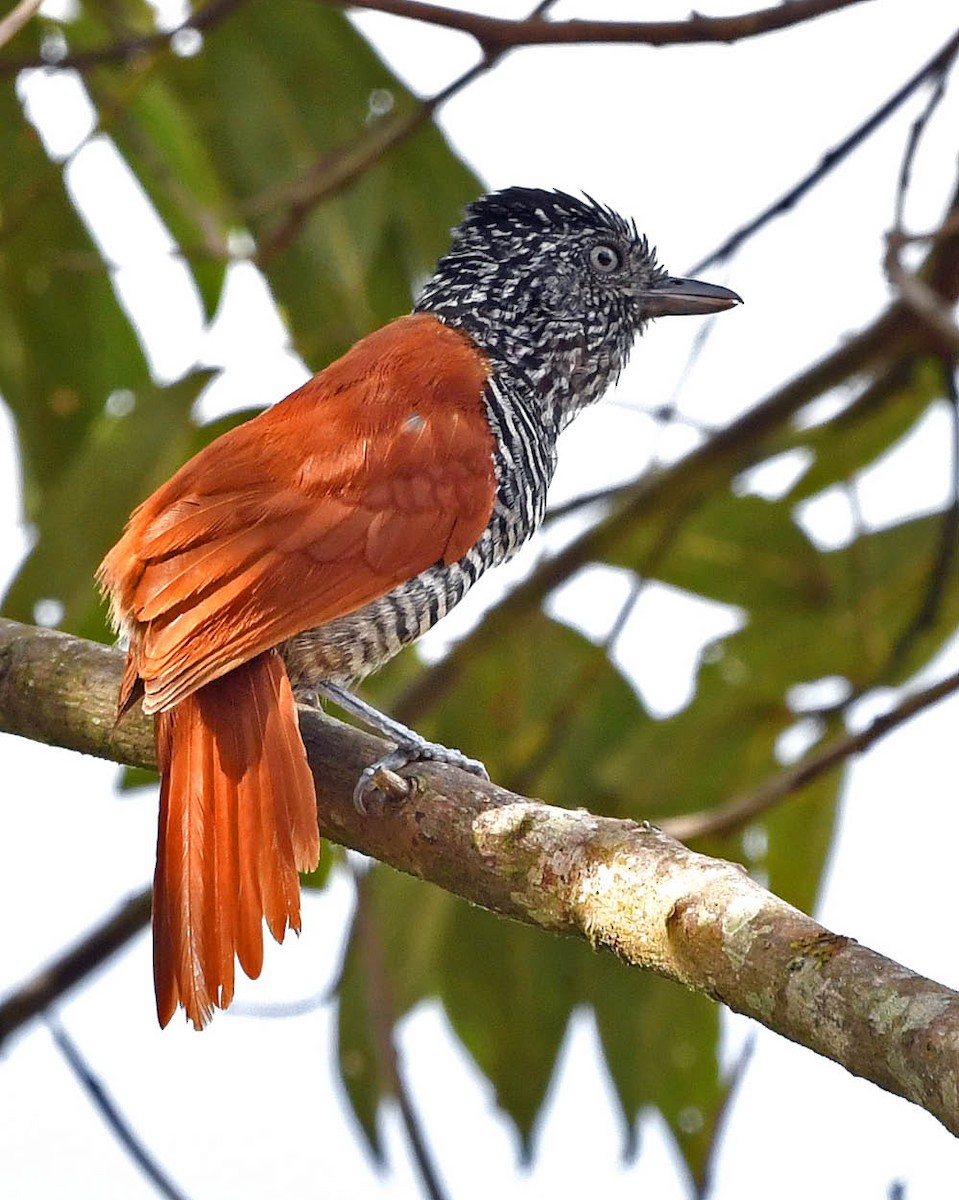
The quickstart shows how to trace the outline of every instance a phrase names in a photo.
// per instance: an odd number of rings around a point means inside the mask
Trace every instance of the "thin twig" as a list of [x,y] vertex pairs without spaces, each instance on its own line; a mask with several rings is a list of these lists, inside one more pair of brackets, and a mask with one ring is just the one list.
[[918,147],[933,115],[943,99],[947,74],[953,54],[941,62],[929,75],[933,85],[929,98],[923,110],[911,125],[900,168],[894,208],[894,227],[898,232],[903,229],[906,196],[911,183],[913,166]]
[[946,367],[947,397],[949,406],[951,435],[950,451],[952,487],[952,501],[943,514],[938,550],[930,567],[928,581],[923,589],[924,599],[915,616],[897,641],[890,656],[887,673],[896,672],[919,637],[933,626],[939,612],[959,546],[959,396],[955,369]]
[[[524,46],[569,44],[637,44],[655,46],[675,44],[730,43],[791,27],[865,1],[863,0],[793,0],[789,3],[728,17],[706,17],[694,12],[687,20],[651,22],[620,22],[578,19],[540,24],[534,19],[498,18],[413,0],[349,0],[349,7],[393,15],[469,34],[489,53]],[[320,0],[321,3],[341,5],[342,0]]]
[[901,244],[904,246],[917,243],[935,244],[954,236],[959,230],[959,213],[955,212],[934,229],[921,232],[907,233],[904,230],[901,234]]
[[357,892],[357,901],[354,919],[354,929],[369,985],[367,994],[371,1015],[371,1030],[381,1068],[385,1074],[388,1091],[396,1099],[414,1159],[417,1165],[425,1191],[430,1200],[445,1200],[445,1193],[424,1137],[420,1121],[404,1078],[400,1054],[395,1037],[395,1007],[380,935],[370,906],[368,875],[352,868]]
[[842,141],[826,153],[816,167],[785,193],[750,221],[732,234],[717,248],[696,264],[690,274],[696,274],[728,259],[741,248],[743,244],[774,219],[788,212],[814,187],[834,170],[861,144],[901,107],[910,96],[929,79],[947,70],[959,49],[959,30],[909,80]]
[[43,0],[21,0],[4,18],[0,19],[0,46],[7,44],[28,22],[35,15]]
[[726,1092],[720,1104],[713,1114],[710,1124],[711,1138],[705,1161],[702,1167],[696,1189],[696,1200],[705,1200],[712,1193],[713,1169],[717,1155],[722,1143],[722,1138],[718,1136],[724,1120],[738,1094],[754,1054],[756,1043],[756,1036],[752,1032],[747,1038],[735,1062],[726,1078]]
[[78,943],[19,987],[0,1004],[0,1047],[11,1034],[62,997],[68,990],[87,977],[146,926],[150,919],[152,890],[147,889],[123,903],[119,911],[93,929]]
[[[953,361],[943,360],[950,409],[952,430],[951,449],[953,488],[952,504],[944,512],[938,551],[931,565],[922,601],[915,615],[898,639],[890,656],[889,665],[893,670],[900,666],[919,636],[933,624],[940,607],[959,542],[959,395],[956,388],[955,362],[959,355],[959,327],[952,315],[951,306],[934,292],[919,274],[908,271],[901,262],[901,249],[911,240],[903,229],[906,199],[911,181],[915,157],[922,138],[944,95],[948,64],[944,62],[936,75],[927,104],[911,126],[902,158],[894,205],[894,224],[887,236],[887,247],[884,265],[889,279],[903,299],[952,352]],[[947,235],[941,229],[925,240],[935,242]],[[954,214],[943,223],[943,227],[954,227]]]
[[[383,158],[387,153],[406,140],[431,120],[441,106],[491,69],[503,55],[503,49],[485,52],[482,60],[466,71],[433,96],[418,102],[413,108],[378,120],[353,141],[323,155],[296,180],[262,194],[247,205],[247,213],[252,216],[286,207],[287,214],[276,228],[260,236],[255,260],[261,267],[269,264],[291,244],[311,214],[321,202],[342,191]],[[528,21],[539,22],[556,0],[541,0],[529,16]]]
[[905,202],[911,180],[914,160],[921,140],[935,111],[944,97],[946,78],[951,58],[943,61],[929,77],[934,83],[928,102],[911,126],[901,164],[895,200],[893,229],[887,234],[887,247],[884,264],[887,276],[902,298],[943,342],[947,351],[959,358],[959,329],[951,313],[951,307],[943,302],[922,278],[906,269],[899,258],[902,247]]
[[48,1014],[45,1019],[55,1044],[86,1093],[126,1152],[161,1195],[170,1200],[186,1200],[186,1194],[177,1188],[144,1146],[81,1054],[77,1046],[54,1016]]
[[892,710],[877,717],[863,730],[838,736],[809,754],[801,761],[778,773],[759,789],[716,808],[653,822],[671,836],[684,840],[710,835],[730,833],[777,805],[783,800],[826,772],[842,764],[849,758],[866,750],[890,732],[927,708],[959,690],[959,671],[936,683],[907,697]]
[[208,4],[172,30],[157,32],[111,43],[105,46],[65,55],[54,60],[47,57],[0,58],[0,77],[13,75],[25,69],[44,68],[51,71],[68,69],[82,72],[97,66],[112,63],[127,63],[151,51],[168,49],[178,36],[188,31],[203,32],[209,30],[247,0],[211,0]]
[[[610,659],[614,655],[620,639],[635,610],[636,606],[652,579],[652,575],[636,576],[632,582],[629,592],[623,602],[602,643],[603,648]],[[675,525],[670,532],[674,535],[670,539],[670,544],[674,540],[678,529]]]

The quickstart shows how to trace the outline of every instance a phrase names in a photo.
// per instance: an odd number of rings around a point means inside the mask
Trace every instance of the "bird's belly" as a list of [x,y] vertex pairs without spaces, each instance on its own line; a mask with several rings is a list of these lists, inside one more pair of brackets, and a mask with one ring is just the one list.
[[372,672],[426,632],[462,599],[484,570],[508,560],[533,531],[534,526],[524,529],[496,514],[480,540],[457,563],[435,565],[362,608],[293,637],[280,648],[295,691],[307,691],[323,680],[349,684]]

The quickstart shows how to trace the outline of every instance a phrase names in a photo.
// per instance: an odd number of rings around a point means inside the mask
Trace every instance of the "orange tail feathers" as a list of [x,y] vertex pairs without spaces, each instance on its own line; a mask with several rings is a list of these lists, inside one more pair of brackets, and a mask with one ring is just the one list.
[[234,991],[234,954],[247,975],[257,977],[263,962],[263,918],[277,942],[283,940],[287,927],[300,931],[299,871],[315,867],[319,852],[315,791],[299,730],[291,687],[280,656],[270,650],[202,688],[156,718],[157,755],[162,777],[153,911],[155,988],[159,1022],[165,1027],[180,1003],[198,1030],[210,1020],[214,1007],[227,1008]]

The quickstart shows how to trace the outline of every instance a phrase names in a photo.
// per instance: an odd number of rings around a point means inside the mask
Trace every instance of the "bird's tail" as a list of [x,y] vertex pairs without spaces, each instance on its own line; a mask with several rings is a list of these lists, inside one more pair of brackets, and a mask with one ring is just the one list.
[[214,1007],[227,1008],[234,991],[234,954],[248,977],[258,977],[263,962],[263,918],[275,939],[282,942],[287,927],[300,931],[299,871],[314,868],[319,852],[315,791],[299,730],[291,687],[281,657],[271,650],[208,684],[156,718],[157,757],[162,777],[153,911],[155,988],[159,1022],[165,1027],[180,1002],[197,1030],[209,1021]]

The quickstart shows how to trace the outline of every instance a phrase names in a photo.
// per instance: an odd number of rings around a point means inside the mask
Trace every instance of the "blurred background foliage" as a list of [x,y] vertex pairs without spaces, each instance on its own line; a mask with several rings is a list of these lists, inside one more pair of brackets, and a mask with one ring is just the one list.
[[[55,59],[126,41],[130,52],[86,65],[83,76],[100,121],[92,136],[110,138],[164,223],[211,319],[217,312],[230,262],[250,258],[266,278],[294,350],[316,370],[365,333],[410,308],[412,293],[447,244],[448,230],[482,186],[410,95],[341,13],[318,4],[278,5],[269,0],[213,5],[202,42],[175,53],[156,34],[154,8],[140,0],[78,3],[70,20],[37,22],[8,49],[0,95],[0,392],[15,421],[31,549],[3,601],[3,613],[24,622],[45,621],[98,640],[111,638],[91,577],[136,502],[236,417],[198,424],[195,405],[212,373],[201,364],[174,382],[158,382],[116,287],[113,266],[91,234],[64,178],[67,163],[49,155],[17,96],[14,51]],[[905,436],[950,392],[943,349],[899,303],[871,328],[678,463],[581,506],[567,548],[549,557],[443,659],[428,666],[410,652],[368,684],[369,694],[426,734],[484,759],[495,781],[523,793],[623,817],[666,817],[705,810],[756,788],[782,766],[782,738],[802,722],[813,744],[842,728],[844,707],[871,689],[907,682],[957,628],[959,604],[954,507],[822,550],[796,524],[796,503],[850,480]],[[386,979],[395,1019],[434,996],[528,1146],[571,1014],[582,1005],[593,1009],[632,1151],[637,1114],[648,1104],[660,1108],[695,1179],[702,1180],[729,1082],[719,1071],[717,1007],[665,981],[631,972],[587,947],[504,922],[428,886],[376,866],[365,879],[340,982],[340,1067],[351,1104],[373,1153],[380,1154],[377,1108],[393,1088],[374,1009]],[[598,642],[547,614],[555,590],[595,562],[629,571],[635,599],[651,579],[737,608],[742,626],[704,651],[689,705],[668,719],[654,719],[615,660],[615,637]],[[810,909],[830,847],[842,770],[833,771],[764,815],[695,843],[711,853],[742,860],[784,898]],[[790,450],[805,462],[792,485],[771,499],[746,492],[742,473]],[[924,273],[954,297],[959,290],[956,233],[929,248]],[[811,714],[798,711],[795,686],[834,676],[840,699]],[[846,401],[819,422],[796,420],[810,404],[841,389]]]

